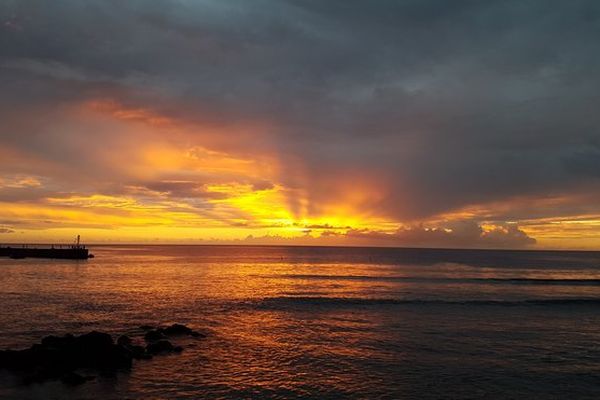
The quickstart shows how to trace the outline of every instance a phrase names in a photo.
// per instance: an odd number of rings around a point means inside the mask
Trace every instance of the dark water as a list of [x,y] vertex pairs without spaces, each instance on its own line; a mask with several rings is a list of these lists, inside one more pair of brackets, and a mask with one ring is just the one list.
[[25,260],[0,259],[0,348],[28,346],[48,334],[102,330],[120,334],[143,324],[184,323],[209,334],[207,340],[186,342],[183,354],[137,362],[132,371],[70,389],[55,382],[22,387],[8,374],[0,372],[0,399],[100,398],[105,399],[203,398],[432,399],[600,398],[600,253],[556,252],[510,252],[264,247],[133,246],[92,248],[97,257],[89,261]]

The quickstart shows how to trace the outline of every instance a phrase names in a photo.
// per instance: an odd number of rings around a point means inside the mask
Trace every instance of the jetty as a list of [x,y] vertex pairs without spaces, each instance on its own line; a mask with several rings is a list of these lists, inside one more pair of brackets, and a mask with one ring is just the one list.
[[81,260],[95,257],[93,256],[85,246],[80,243],[80,237],[78,234],[75,244],[69,245],[34,245],[22,244],[0,245],[0,257],[9,257],[13,259],[36,258],[67,259]]

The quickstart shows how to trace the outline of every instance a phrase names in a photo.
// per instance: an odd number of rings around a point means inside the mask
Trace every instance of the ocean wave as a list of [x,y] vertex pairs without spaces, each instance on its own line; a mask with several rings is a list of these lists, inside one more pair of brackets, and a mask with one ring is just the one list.
[[494,282],[510,284],[528,284],[551,285],[572,285],[595,286],[600,286],[600,279],[568,279],[570,278],[562,279],[534,278],[474,278],[473,280],[480,282]]
[[263,275],[263,277],[272,278],[307,280],[329,280],[352,281],[378,281],[401,282],[430,283],[461,283],[484,284],[542,285],[590,286],[600,286],[600,279],[557,278],[559,279],[545,278],[480,278],[474,277],[470,278],[452,277],[418,277],[396,276],[380,276],[358,275],[332,275],[310,274],[282,274],[280,275]]
[[259,303],[262,306],[272,306],[276,307],[281,306],[364,306],[391,305],[446,305],[479,306],[564,306],[591,305],[600,305],[600,298],[562,298],[540,299],[508,300],[487,300],[481,299],[459,300],[425,299],[405,299],[383,298],[336,297],[287,296],[280,296],[262,299]]

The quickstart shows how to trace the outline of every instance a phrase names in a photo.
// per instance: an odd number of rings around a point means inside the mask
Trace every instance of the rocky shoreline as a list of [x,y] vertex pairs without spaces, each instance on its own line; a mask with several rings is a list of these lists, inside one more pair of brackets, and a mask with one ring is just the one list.
[[91,380],[95,379],[95,375],[82,375],[80,370],[91,371],[103,375],[107,374],[111,375],[120,370],[127,370],[132,368],[134,360],[145,360],[161,354],[176,353],[183,351],[183,347],[175,345],[170,341],[177,337],[186,336],[201,338],[206,336],[182,324],[173,324],[166,327],[156,327],[148,325],[140,326],[136,335],[121,335],[115,341],[109,333],[94,331],[77,336],[70,334],[62,336],[46,336],[41,341],[27,349],[19,350],[8,350],[0,351],[0,368],[8,371],[20,377],[24,384],[39,383],[51,380],[59,380],[68,385],[79,385]]

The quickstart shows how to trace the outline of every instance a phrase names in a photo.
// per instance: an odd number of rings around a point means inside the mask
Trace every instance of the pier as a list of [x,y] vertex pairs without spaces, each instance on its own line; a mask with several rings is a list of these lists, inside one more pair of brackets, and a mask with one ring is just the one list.
[[80,260],[94,257],[84,245],[80,244],[80,237],[78,236],[75,244],[69,245],[40,245],[20,244],[0,245],[0,257],[9,257],[14,259],[33,258],[69,259],[75,259]]

